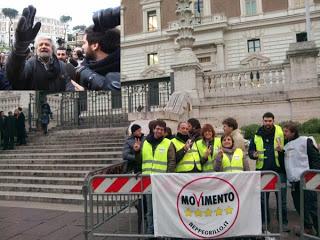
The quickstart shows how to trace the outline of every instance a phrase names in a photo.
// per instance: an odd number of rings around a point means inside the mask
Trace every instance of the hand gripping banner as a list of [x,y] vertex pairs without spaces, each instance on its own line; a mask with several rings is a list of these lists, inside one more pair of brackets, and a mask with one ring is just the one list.
[[209,239],[247,235],[260,235],[262,230],[261,221],[261,207],[260,203],[261,183],[261,179],[260,172],[245,172],[243,173],[212,173],[190,174],[159,174],[151,175],[154,223],[155,236],[162,236],[182,238],[205,239]]

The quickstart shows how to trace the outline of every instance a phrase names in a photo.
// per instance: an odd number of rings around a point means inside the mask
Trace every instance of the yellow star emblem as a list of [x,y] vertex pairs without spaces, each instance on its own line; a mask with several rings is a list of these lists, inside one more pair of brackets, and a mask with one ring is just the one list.
[[187,217],[191,217],[192,216],[192,212],[189,208],[185,210],[185,216]]
[[210,209],[206,209],[208,210],[204,211],[206,217],[207,216],[212,216],[212,210]]
[[227,215],[230,214],[232,214],[233,211],[233,207],[232,209],[229,205],[225,210]]
[[198,209],[194,212],[196,217],[201,217],[202,215],[202,211]]
[[224,211],[220,208],[218,208],[215,210],[216,216],[221,216],[223,212]]

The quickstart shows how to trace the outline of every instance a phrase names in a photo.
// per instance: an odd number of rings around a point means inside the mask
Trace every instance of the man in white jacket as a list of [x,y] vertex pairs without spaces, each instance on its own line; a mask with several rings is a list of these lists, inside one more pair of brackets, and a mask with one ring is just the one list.
[[[283,130],[285,139],[288,141],[284,147],[284,163],[288,181],[291,183],[292,187],[291,193],[296,210],[300,215],[300,178],[302,173],[307,170],[312,169],[320,169],[320,162],[318,149],[314,146],[313,142],[310,138],[303,136],[299,136],[297,123],[289,122],[284,125]],[[313,233],[313,227],[319,234],[317,212],[317,199],[316,192],[309,191],[305,191],[304,196],[304,214],[305,218],[304,222],[305,232],[311,234]]]

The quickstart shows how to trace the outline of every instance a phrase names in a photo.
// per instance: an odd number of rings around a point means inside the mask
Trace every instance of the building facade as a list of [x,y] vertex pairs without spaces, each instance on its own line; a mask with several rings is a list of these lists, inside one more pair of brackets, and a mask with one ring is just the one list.
[[[320,47],[320,0],[309,0],[309,4],[311,24],[311,37],[307,39],[305,0],[190,0],[190,6],[184,6],[191,9],[193,14],[190,24],[193,28],[193,34],[189,37],[194,39],[192,50],[198,60],[200,70],[194,88],[197,93],[198,103],[194,104],[192,116],[198,117],[204,121],[219,121],[224,117],[228,116],[228,112],[220,110],[222,106],[229,107],[234,116],[240,118],[243,124],[251,118],[242,118],[240,113],[241,109],[250,109],[258,102],[265,101],[260,97],[264,94],[276,94],[277,88],[274,83],[281,83],[283,89],[288,76],[284,65],[288,60],[288,52],[291,44],[310,40],[314,42],[314,48]],[[173,67],[177,62],[176,56],[181,50],[181,46],[178,42],[180,37],[178,30],[183,22],[176,14],[177,1],[167,0],[122,0],[122,23],[121,63],[122,81],[125,85],[131,82],[147,81],[151,82],[161,79],[171,79],[174,74],[173,91],[182,91],[184,86],[188,90],[189,76],[185,75],[185,82],[177,86],[177,78]],[[260,113],[259,108],[272,110],[274,103],[267,105],[257,105],[253,112],[253,121],[257,121],[256,115]],[[282,114],[283,120],[296,119],[290,112],[290,105],[276,110],[276,112],[289,111],[286,115]],[[275,86],[274,93],[260,87],[261,79],[270,86]],[[318,54],[315,65],[316,72],[320,73],[320,59]],[[240,107],[241,101],[246,102],[247,106]],[[281,102],[286,101],[284,96]],[[297,120],[306,120],[299,117]]]
[[[55,40],[60,37],[60,38],[64,38],[65,31],[64,29],[64,25],[59,20],[50,18],[42,17],[35,17],[35,22],[41,22],[42,25],[40,30],[38,36],[44,36],[49,37]],[[13,20],[13,24],[9,30],[10,23],[9,25],[9,18],[6,18],[2,13],[1,8],[0,10],[0,45],[9,45],[9,39],[8,35],[10,30],[11,40],[13,43],[14,41],[14,33],[17,26],[17,23],[21,15],[19,15],[14,19]]]
[[[195,18],[194,23],[194,33],[195,41],[193,49],[205,71],[211,71],[235,69],[243,67],[246,63],[247,58],[255,54],[260,55],[266,64],[281,64],[286,58],[286,52],[289,48],[290,43],[306,40],[305,11],[304,0],[200,0],[200,13],[197,15],[198,5],[198,0],[193,0],[191,6],[194,10]],[[122,65],[123,81],[129,81],[147,79],[153,75],[170,77],[171,67],[174,63],[174,57],[179,47],[175,42],[177,31],[176,1],[166,0],[123,0],[122,11]],[[310,0],[312,39],[320,47],[320,3]]]

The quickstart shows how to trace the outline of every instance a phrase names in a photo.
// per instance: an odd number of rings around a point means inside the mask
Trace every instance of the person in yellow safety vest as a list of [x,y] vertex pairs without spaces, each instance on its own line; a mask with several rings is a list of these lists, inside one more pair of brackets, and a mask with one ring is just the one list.
[[214,170],[218,172],[230,172],[235,173],[237,172],[248,171],[250,170],[248,161],[247,161],[241,148],[235,148],[234,143],[234,141],[231,135],[224,135],[221,137],[222,147],[219,151],[216,158],[215,159]]
[[[284,162],[283,155],[278,153],[282,151],[284,144],[284,135],[281,127],[274,124],[274,115],[270,112],[266,112],[262,118],[263,122],[263,126],[258,129],[253,138],[250,142],[248,154],[251,159],[256,160],[256,170],[261,171],[269,170],[277,172],[279,174],[281,182],[281,195],[282,213],[283,231],[287,232],[291,231],[288,228],[287,205],[287,185],[286,187],[287,181],[285,171],[281,169],[280,162]],[[270,216],[268,202],[269,204],[269,193],[266,193],[267,202],[267,206],[264,206],[264,193],[261,197],[262,213],[262,219],[263,225],[270,223]],[[266,207],[267,211],[267,216],[265,214],[264,207]],[[278,201],[278,194],[276,193],[277,203]]]
[[202,168],[203,172],[212,172],[213,170],[214,159],[215,159],[221,146],[221,141],[220,137],[215,137],[215,132],[213,126],[210,124],[204,124],[201,133],[202,138],[195,142],[200,155],[200,161],[202,165]]
[[177,165],[176,168],[176,172],[184,173],[191,172],[201,172],[202,170],[199,153],[197,148],[196,145],[193,140],[189,138],[189,128],[187,123],[185,122],[180,122],[178,125],[177,133],[176,137],[171,140],[174,146],[176,154],[176,161]]
[[[142,174],[154,174],[170,172],[175,172],[175,168],[176,164],[175,159],[175,150],[170,140],[166,138],[164,138],[164,134],[166,126],[165,122],[161,120],[156,120],[153,125],[153,134],[149,134],[146,138],[143,143],[136,142],[133,147],[136,153],[136,161],[142,165]],[[147,209],[146,216],[146,234],[154,234],[153,221],[152,198],[151,194],[146,195],[146,196],[146,205]]]

